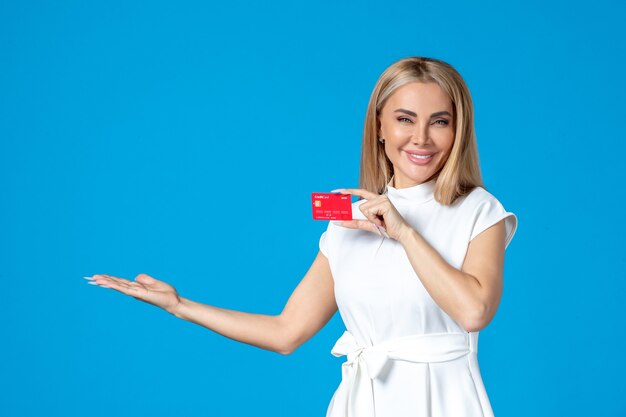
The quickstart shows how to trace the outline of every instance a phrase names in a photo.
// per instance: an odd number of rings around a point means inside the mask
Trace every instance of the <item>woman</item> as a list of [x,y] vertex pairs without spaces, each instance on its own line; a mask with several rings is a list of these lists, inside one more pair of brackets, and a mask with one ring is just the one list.
[[117,290],[165,309],[180,318],[197,323],[234,340],[285,354],[291,353],[323,327],[338,309],[347,329],[330,352],[336,356],[348,356],[342,367],[342,380],[330,402],[326,417],[349,416],[365,417],[374,416],[494,416],[479,370],[477,358],[478,332],[488,324],[496,313],[503,287],[504,253],[517,228],[517,218],[482,186],[473,121],[473,108],[470,93],[460,74],[447,63],[432,58],[412,57],[397,61],[384,71],[373,90],[367,111],[362,146],[360,188],[333,190],[361,197],[353,206],[353,221],[331,222],[319,241],[320,252],[279,316],[260,315],[223,309],[194,302],[178,295],[172,286],[141,273],[134,282],[107,275],[94,275],[90,283]]

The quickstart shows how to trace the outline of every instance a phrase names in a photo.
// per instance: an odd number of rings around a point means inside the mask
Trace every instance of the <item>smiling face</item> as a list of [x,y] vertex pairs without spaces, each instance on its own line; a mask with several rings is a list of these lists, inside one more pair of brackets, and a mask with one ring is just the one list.
[[385,151],[394,168],[394,188],[403,188],[420,184],[428,180],[443,167],[451,151],[455,135],[452,102],[448,95],[435,82],[410,82],[400,87],[388,98],[380,112],[379,119],[380,125],[379,136],[385,139]]

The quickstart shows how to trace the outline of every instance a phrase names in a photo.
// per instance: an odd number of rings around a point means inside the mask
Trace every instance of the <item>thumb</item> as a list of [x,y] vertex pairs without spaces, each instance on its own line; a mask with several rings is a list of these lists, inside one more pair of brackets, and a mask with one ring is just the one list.
[[135,281],[136,281],[143,284],[151,284],[156,282],[158,280],[156,280],[150,276],[142,273],[136,276]]

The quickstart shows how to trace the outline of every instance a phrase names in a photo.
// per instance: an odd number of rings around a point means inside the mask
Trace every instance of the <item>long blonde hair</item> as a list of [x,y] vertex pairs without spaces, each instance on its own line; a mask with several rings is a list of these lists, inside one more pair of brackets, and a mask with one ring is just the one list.
[[462,77],[450,64],[433,58],[421,57],[409,57],[397,61],[387,68],[380,76],[371,95],[367,109],[365,120],[362,145],[359,187],[380,194],[384,193],[393,173],[393,165],[385,154],[384,145],[378,139],[380,111],[391,94],[399,87],[411,82],[435,82],[451,98],[453,109],[453,118],[455,125],[455,137],[451,151],[444,165],[431,179],[437,177],[433,196],[441,204],[448,205],[453,203],[457,198],[470,192],[474,187],[483,185],[478,156],[474,123],[474,112],[470,92]]

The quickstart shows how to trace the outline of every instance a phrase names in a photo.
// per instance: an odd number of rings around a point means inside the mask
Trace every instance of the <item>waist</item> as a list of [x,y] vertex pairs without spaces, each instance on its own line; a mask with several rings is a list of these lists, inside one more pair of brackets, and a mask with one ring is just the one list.
[[370,346],[359,344],[350,332],[345,331],[332,348],[331,353],[337,357],[346,355],[347,359],[342,365],[342,381],[331,402],[326,417],[375,417],[374,389],[373,382],[390,360],[400,360],[426,363],[451,361],[476,351],[478,333],[437,333],[412,335],[389,340]]
[[364,361],[370,378],[374,379],[388,360],[401,360],[413,362],[441,362],[453,360],[465,355],[472,351],[472,339],[470,333],[437,333],[412,335],[389,340],[370,346],[359,344],[350,332],[345,331],[332,348],[330,353],[337,357],[347,356],[347,360],[343,365],[351,365],[356,362]]

